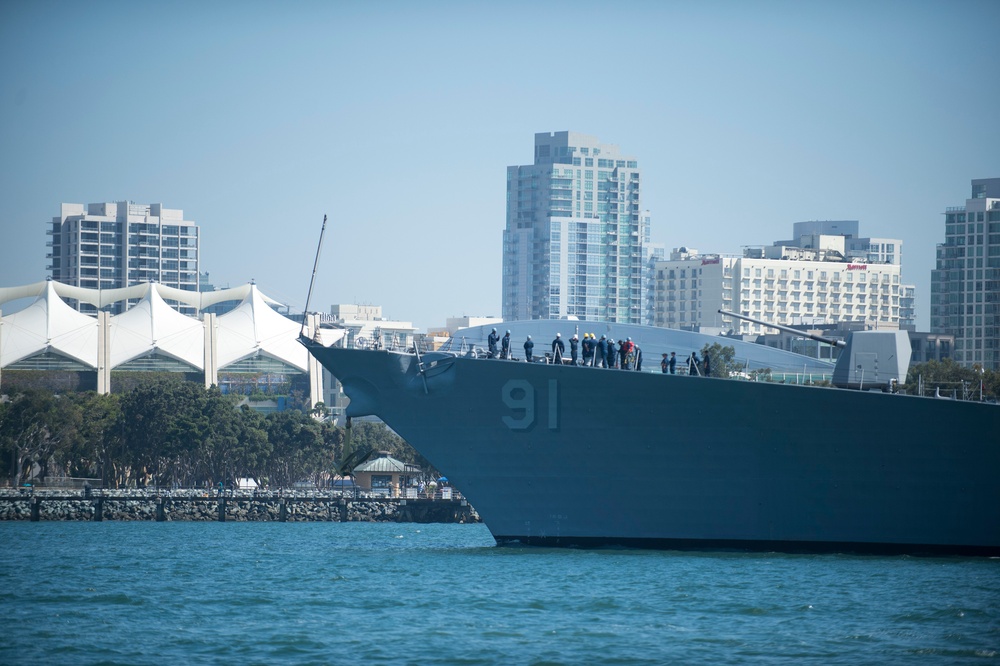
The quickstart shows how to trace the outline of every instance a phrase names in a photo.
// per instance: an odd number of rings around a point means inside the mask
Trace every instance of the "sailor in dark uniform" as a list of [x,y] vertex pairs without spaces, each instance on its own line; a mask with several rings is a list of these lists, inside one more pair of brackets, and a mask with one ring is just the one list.
[[495,358],[497,354],[497,344],[499,340],[499,337],[497,333],[497,329],[493,328],[491,333],[488,337],[488,358]]
[[565,345],[561,338],[561,334],[557,333],[555,338],[552,343],[552,358],[554,363],[562,364],[562,358],[565,352]]
[[594,366],[597,367],[607,368],[607,340],[605,335],[602,335],[596,346],[596,354],[594,362]]
[[525,353],[525,358],[528,363],[533,362],[533,350],[534,344],[530,335],[528,335],[526,340],[523,345]]
[[511,333],[510,330],[507,330],[501,341],[501,352],[500,359],[510,359],[510,337]]

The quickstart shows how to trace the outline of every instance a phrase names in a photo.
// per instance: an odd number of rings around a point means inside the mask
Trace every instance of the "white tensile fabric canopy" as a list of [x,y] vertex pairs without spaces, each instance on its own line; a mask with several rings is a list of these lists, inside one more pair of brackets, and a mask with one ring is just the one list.
[[222,368],[241,359],[258,355],[269,356],[304,372],[308,371],[308,352],[297,340],[302,325],[281,315],[269,306],[278,302],[266,297],[254,284],[210,292],[190,292],[152,283],[145,283],[121,289],[99,290],[75,287],[52,281],[46,281],[18,287],[0,288],[0,305],[17,299],[34,298],[30,306],[0,318],[0,368],[48,352],[63,356],[96,370],[98,362],[99,327],[98,318],[75,311],[62,299],[71,298],[100,308],[121,300],[140,299],[129,310],[109,318],[108,329],[109,362],[112,368],[150,354],[164,355],[202,371],[205,363],[205,321],[182,314],[169,306],[164,299],[176,300],[199,310],[224,301],[240,301],[239,305],[231,311],[217,317],[217,367]]
[[79,313],[68,305],[58,296],[53,281],[33,284],[23,292],[18,292],[16,287],[10,289],[12,297],[5,300],[35,296],[35,300],[26,308],[18,312],[2,317],[0,332],[0,368],[16,362],[47,351],[56,353],[79,362],[86,366],[96,368],[98,353],[98,327],[96,318]]
[[166,304],[153,284],[149,284],[145,296],[127,311],[110,319],[110,362],[112,369],[131,360],[147,355],[152,351],[174,358],[198,369],[204,369],[204,325],[202,321],[181,314]]
[[308,363],[308,351],[297,339],[302,326],[278,313],[268,306],[268,301],[254,286],[236,308],[218,317],[218,366],[222,368],[244,358],[262,353],[305,371]]

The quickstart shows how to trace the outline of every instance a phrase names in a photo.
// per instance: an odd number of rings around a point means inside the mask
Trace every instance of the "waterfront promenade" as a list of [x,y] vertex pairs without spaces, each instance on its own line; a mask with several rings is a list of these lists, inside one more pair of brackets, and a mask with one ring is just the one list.
[[212,492],[202,489],[151,490],[147,489],[97,490],[89,493],[85,490],[9,488],[0,490],[0,520],[29,521],[100,521],[104,520],[177,521],[367,522],[464,523],[480,522],[479,515],[459,494],[447,499],[440,496],[400,498],[379,496],[364,492],[332,490],[253,491],[244,490]]

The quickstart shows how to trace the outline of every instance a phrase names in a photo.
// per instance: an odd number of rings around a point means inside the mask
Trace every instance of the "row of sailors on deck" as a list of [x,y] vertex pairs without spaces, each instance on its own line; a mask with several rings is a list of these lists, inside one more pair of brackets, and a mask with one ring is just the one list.
[[[594,333],[585,333],[582,342],[575,333],[569,340],[569,359],[566,358],[566,346],[559,332],[551,344],[551,360],[555,363],[606,368],[618,368],[628,370],[642,370],[642,350],[629,338],[617,342],[604,334],[598,339]],[[510,338],[511,333],[509,329],[501,339],[495,327],[488,337],[488,358],[511,359]],[[529,334],[523,345],[526,362],[534,362],[534,342]]]

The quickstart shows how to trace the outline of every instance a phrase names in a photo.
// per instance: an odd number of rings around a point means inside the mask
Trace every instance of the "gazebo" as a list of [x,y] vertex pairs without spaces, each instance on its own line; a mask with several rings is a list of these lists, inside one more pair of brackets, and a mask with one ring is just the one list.
[[374,458],[354,468],[354,476],[357,484],[360,489],[387,496],[399,497],[402,489],[408,486],[411,482],[422,474],[421,468],[415,465],[405,463],[390,456],[389,452],[383,451]]

